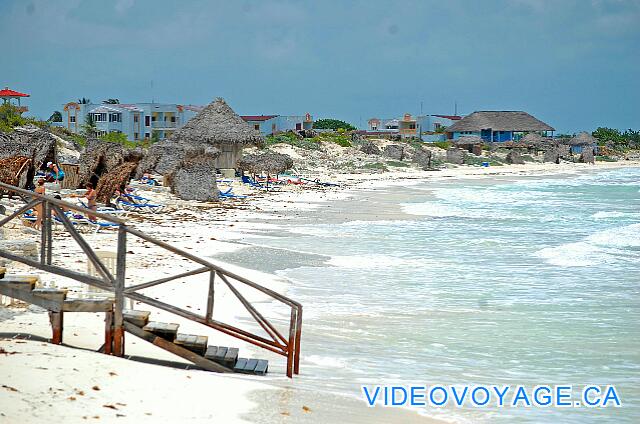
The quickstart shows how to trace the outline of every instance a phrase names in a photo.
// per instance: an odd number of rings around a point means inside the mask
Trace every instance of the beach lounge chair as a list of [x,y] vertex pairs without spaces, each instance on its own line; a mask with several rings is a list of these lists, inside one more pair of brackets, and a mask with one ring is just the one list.
[[220,191],[219,194],[219,198],[247,198],[247,196],[241,195],[236,195],[232,193],[231,194],[232,188],[229,188],[228,190],[224,192]]
[[153,213],[158,213],[162,211],[166,205],[150,203],[152,200],[144,198],[135,195],[125,194],[118,197],[115,202],[117,206],[126,211],[133,211],[144,212],[149,211]]

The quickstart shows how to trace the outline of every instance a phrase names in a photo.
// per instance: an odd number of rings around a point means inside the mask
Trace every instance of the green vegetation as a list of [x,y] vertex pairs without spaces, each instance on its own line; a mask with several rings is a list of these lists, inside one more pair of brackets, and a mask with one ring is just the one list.
[[356,130],[356,127],[344,121],[339,120],[335,119],[322,119],[315,121],[313,125],[314,129],[330,129],[336,131],[341,129],[345,131],[349,131]]
[[442,149],[449,149],[452,145],[452,143],[448,141],[442,141],[438,142],[434,142],[433,145]]
[[90,114],[85,115],[85,119],[84,123],[81,128],[82,130],[82,135],[83,135],[87,138],[95,136],[97,132],[97,128],[95,122],[93,118]]
[[398,161],[386,161],[386,163],[388,166],[399,167],[409,167],[410,165],[404,162]]
[[31,117],[23,117],[19,111],[18,107],[7,103],[0,105],[0,131],[7,132],[12,132],[15,127],[31,124],[43,129],[48,128],[49,124],[47,122],[41,121]]
[[362,167],[365,169],[376,170],[388,171],[388,168],[382,163],[377,162],[375,163],[366,164]]
[[120,104],[120,103],[119,99],[110,98],[102,101],[103,104]]
[[265,149],[273,145],[282,143],[291,145],[302,149],[309,150],[320,150],[320,144],[314,139],[300,139],[293,133],[282,133],[280,134],[267,136],[263,147]]
[[74,133],[70,131],[66,128],[60,127],[50,127],[51,132],[66,140],[70,140],[74,142],[78,145],[84,147],[87,143],[86,139],[83,135]]
[[60,111],[54,111],[50,118],[49,117],[48,121],[53,122],[62,122],[62,115]]
[[535,162],[535,159],[530,155],[521,155],[522,159],[526,162]]
[[597,161],[608,162],[617,162],[617,159],[613,158],[609,156],[595,156],[595,160]]
[[331,142],[337,144],[342,147],[351,147],[352,145],[349,137],[343,134],[322,133],[317,136],[311,139],[317,142]]
[[619,130],[605,127],[599,127],[591,134],[598,140],[598,144],[602,146],[608,142],[612,143],[615,149],[620,150],[631,148],[640,148],[640,130],[635,130],[629,129],[623,132]]

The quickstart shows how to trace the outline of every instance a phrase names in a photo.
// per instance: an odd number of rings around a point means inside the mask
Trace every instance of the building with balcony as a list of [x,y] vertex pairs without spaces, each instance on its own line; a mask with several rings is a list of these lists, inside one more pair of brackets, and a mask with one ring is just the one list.
[[111,104],[103,103],[99,104],[71,102],[63,105],[62,122],[52,124],[66,128],[74,133],[81,133],[87,116],[91,117],[95,123],[97,137],[108,133],[117,132],[125,134],[128,140],[135,141],[150,139],[155,135],[161,140],[168,138],[175,130],[183,125],[204,108],[199,106],[171,104],[149,103],[121,104]]
[[262,136],[270,135],[288,131],[312,130],[313,126],[313,120],[311,115],[308,113],[303,116],[291,115],[247,115],[241,116],[243,120],[256,130],[260,132]]
[[28,111],[28,107],[21,104],[21,98],[30,97],[30,95],[25,93],[17,92],[6,87],[2,90],[0,90],[0,98],[3,104],[11,104],[16,108],[19,113],[23,113]]
[[421,138],[427,141],[433,141],[444,140],[444,129],[452,124],[456,121],[462,118],[456,115],[436,115],[438,114],[413,116],[407,113],[401,118],[394,118],[386,119],[372,118],[368,120],[367,133],[383,135],[386,134],[398,134],[403,138]]
[[446,129],[447,137],[454,140],[464,136],[476,136],[487,142],[498,142],[517,141],[527,133],[535,133],[545,136],[553,135],[554,128],[523,111],[477,111],[457,121]]

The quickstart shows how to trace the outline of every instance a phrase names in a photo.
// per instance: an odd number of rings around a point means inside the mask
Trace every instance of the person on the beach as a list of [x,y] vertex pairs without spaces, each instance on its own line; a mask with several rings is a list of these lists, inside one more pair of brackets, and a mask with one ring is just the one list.
[[[63,206],[60,206],[61,210],[66,213],[67,211],[68,213],[69,209]],[[53,197],[57,200],[62,200],[61,196],[57,194]],[[53,216],[57,216],[55,209],[52,209],[52,214]]]
[[[41,203],[35,206],[36,220],[34,224],[34,229],[39,229],[42,227],[43,211],[43,204]],[[37,185],[34,192],[41,195],[45,195],[45,180],[42,178],[38,178]]]
[[59,169],[58,165],[52,162],[48,162],[47,165],[47,181],[50,182],[62,182],[64,179],[65,175],[64,171],[60,168]]
[[[96,200],[97,194],[93,187],[92,183],[87,183],[85,187],[87,191],[84,197],[87,199],[88,208],[93,211],[97,211],[97,204]],[[89,214],[88,213],[88,217],[90,221],[96,221],[97,219],[95,215]]]

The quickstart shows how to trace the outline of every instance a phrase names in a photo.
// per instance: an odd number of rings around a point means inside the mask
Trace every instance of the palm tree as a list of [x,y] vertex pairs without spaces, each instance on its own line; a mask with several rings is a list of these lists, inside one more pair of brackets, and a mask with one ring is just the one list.
[[91,100],[87,98],[82,97],[81,99],[78,99],[78,103],[81,104],[90,104],[91,102]]
[[106,100],[103,100],[102,104],[118,104],[120,103],[119,99],[114,98],[110,98]]

